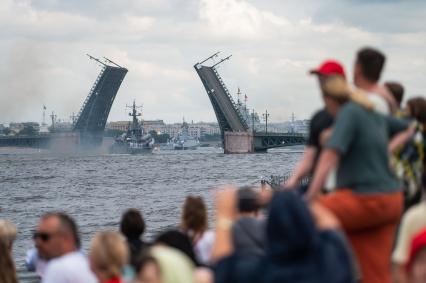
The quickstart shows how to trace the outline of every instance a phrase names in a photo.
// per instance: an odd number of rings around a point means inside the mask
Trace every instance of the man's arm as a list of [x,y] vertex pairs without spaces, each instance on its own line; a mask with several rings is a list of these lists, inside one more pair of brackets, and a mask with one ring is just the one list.
[[410,140],[415,133],[415,127],[411,126],[405,130],[394,135],[391,139],[388,146],[388,149],[390,153],[393,153],[402,146]]
[[320,191],[323,187],[326,179],[332,169],[337,167],[337,165],[340,159],[340,154],[336,150],[329,148],[325,148],[322,152],[319,159],[312,182],[311,183],[306,194],[306,200],[314,200],[318,195]]
[[288,188],[292,188],[296,187],[300,179],[307,175],[311,170],[313,166],[315,157],[317,151],[316,147],[312,146],[307,146],[307,147],[304,152],[302,159],[297,165],[291,177],[284,183],[284,187]]
[[229,255],[233,252],[233,247],[231,231],[232,225],[235,218],[237,198],[236,190],[233,186],[227,186],[217,191],[215,200],[216,206],[216,218],[215,237],[215,241],[213,246],[212,259],[215,263],[216,262]]

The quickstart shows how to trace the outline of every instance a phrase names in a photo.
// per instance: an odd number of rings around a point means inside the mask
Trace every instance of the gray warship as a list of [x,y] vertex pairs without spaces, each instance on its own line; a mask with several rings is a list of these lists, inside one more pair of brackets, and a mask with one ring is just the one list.
[[132,112],[128,115],[132,117],[132,121],[126,133],[124,133],[116,138],[113,144],[110,148],[110,153],[117,154],[137,154],[148,153],[152,152],[154,144],[154,139],[149,133],[145,133],[141,123],[139,122],[138,118],[142,114],[136,110],[141,107],[137,107],[134,100],[132,108],[131,106]]

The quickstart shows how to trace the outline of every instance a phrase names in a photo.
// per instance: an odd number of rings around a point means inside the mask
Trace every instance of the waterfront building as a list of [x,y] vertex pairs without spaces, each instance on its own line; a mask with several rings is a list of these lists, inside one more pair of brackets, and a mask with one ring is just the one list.
[[113,121],[115,122],[111,122],[107,123],[106,128],[106,129],[111,130],[115,130],[125,132],[128,130],[130,123],[129,121]]

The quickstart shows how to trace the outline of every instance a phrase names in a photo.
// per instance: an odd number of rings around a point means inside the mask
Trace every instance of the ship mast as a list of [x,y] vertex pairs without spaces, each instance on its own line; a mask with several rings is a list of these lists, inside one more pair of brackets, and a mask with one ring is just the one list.
[[134,134],[138,131],[140,130],[139,122],[137,117],[141,116],[141,113],[137,111],[143,107],[141,106],[136,106],[135,100],[134,100],[132,105],[130,106],[126,105],[126,108],[132,109],[130,110],[132,111],[127,114],[132,117],[132,122],[130,130]]

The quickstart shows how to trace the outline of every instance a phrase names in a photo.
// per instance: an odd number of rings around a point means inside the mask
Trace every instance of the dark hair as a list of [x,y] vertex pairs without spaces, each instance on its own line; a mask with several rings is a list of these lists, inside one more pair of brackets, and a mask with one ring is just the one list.
[[189,236],[177,230],[169,230],[165,232],[164,232],[157,236],[157,237],[155,241],[156,244],[160,243],[165,245],[176,249],[182,252],[197,266],[199,265],[198,261],[196,259],[195,253],[192,245]]
[[395,99],[398,104],[398,106],[401,106],[404,94],[404,88],[400,83],[394,82],[387,82],[386,81],[385,86],[390,92]]
[[416,97],[412,98],[407,101],[407,106],[409,107],[411,114],[410,112],[411,117],[415,118],[418,122],[422,123],[426,123],[426,99],[422,97]]
[[122,216],[120,224],[120,232],[126,236],[126,238],[138,238],[144,233],[145,229],[145,223],[143,218],[140,212],[136,209],[131,208],[126,211]]
[[145,254],[141,256],[137,263],[137,267],[136,272],[139,273],[144,269],[147,264],[152,263],[156,265],[159,270],[159,265],[156,259],[152,256],[148,254]]
[[188,196],[185,200],[183,207],[181,223],[181,229],[185,232],[193,231],[195,233],[201,233],[206,230],[208,226],[207,213],[206,205],[201,197]]
[[237,193],[238,195],[238,211],[241,212],[254,212],[258,211],[260,207],[257,198],[257,194],[254,189],[253,187],[248,186],[244,186],[239,189]]
[[57,217],[59,221],[60,225],[60,229],[65,232],[71,233],[74,239],[75,246],[79,249],[81,246],[81,242],[77,225],[73,218],[67,214],[63,212],[48,212],[42,216],[42,219],[46,219],[52,217]]
[[365,78],[371,82],[375,82],[379,81],[384,64],[386,59],[384,54],[377,50],[369,47],[365,47],[358,51],[356,61],[359,65],[362,73]]

